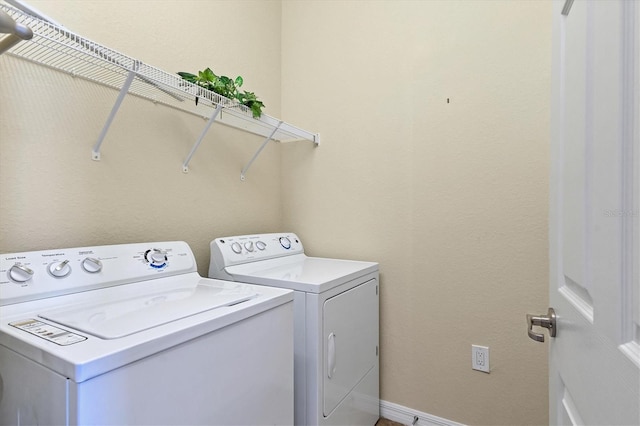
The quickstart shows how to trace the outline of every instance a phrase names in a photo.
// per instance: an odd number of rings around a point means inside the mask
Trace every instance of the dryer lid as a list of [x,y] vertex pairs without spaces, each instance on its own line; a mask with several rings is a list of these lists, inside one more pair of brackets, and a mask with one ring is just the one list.
[[303,254],[271,259],[227,267],[225,271],[236,281],[270,286],[315,293],[320,293],[363,276],[370,273],[378,271],[378,264],[374,262],[357,261],[314,257],[309,257]]
[[151,292],[136,297],[116,300],[99,303],[85,304],[70,308],[50,311],[39,314],[40,317],[91,335],[104,339],[117,339],[209,310],[240,304],[259,295],[246,286],[234,285],[228,285],[201,284]]

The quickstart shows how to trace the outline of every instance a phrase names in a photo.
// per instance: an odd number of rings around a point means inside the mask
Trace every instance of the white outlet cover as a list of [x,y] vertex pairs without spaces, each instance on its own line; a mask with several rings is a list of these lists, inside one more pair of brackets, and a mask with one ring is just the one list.
[[489,347],[484,346],[472,345],[472,369],[488,373],[490,373],[489,352]]

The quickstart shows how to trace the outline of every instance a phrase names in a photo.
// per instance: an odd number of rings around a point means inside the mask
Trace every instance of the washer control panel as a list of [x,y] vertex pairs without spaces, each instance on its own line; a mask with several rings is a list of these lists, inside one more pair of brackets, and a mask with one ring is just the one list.
[[41,338],[57,344],[61,346],[65,346],[81,342],[88,339],[87,337],[71,332],[33,318],[26,319],[10,323],[9,325],[27,332]]
[[25,301],[38,299],[146,280],[183,273],[196,272],[195,258],[190,248],[184,241],[141,243],[48,250],[7,254],[0,254],[0,306]]
[[300,240],[294,233],[286,233],[278,234],[274,233],[272,234],[260,234],[217,238],[210,243],[212,267],[215,263],[215,265],[222,268],[238,264],[261,260],[304,253],[304,249]]

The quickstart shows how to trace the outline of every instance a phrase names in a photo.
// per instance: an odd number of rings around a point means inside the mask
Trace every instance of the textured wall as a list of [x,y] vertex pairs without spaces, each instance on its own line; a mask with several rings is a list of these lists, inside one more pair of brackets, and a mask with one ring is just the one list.
[[[203,119],[130,96],[126,98],[105,139],[100,162],[91,161],[91,150],[116,98],[118,92],[3,55],[0,60],[0,250],[4,252],[139,241],[185,239],[196,252],[200,273],[207,274],[210,239],[234,233],[271,232],[281,228],[280,155],[277,145],[268,146],[250,170],[244,183],[239,180],[240,171],[262,142],[262,138],[214,124],[191,161],[189,174],[183,174],[181,164],[207,122]],[[280,115],[280,3],[271,1],[90,1],[56,0],[28,2],[72,31],[166,71],[196,71],[210,66],[219,74],[244,76],[246,89],[255,91],[267,104],[266,113]]]
[[[383,399],[446,418],[470,424],[547,424],[547,348],[526,338],[525,313],[547,310],[547,225],[551,7],[548,1],[470,1],[365,2],[283,1],[282,113],[295,124],[321,131],[322,145],[316,149],[303,145],[283,147],[283,189],[285,222],[305,240],[310,254],[380,261],[381,272],[381,386]],[[491,375],[471,370],[471,344],[487,345],[491,350]]]
[[[546,347],[526,339],[524,314],[547,309],[547,195],[551,8],[548,1],[282,1],[201,1],[31,0],[33,4],[74,31],[167,71],[196,70],[209,66],[226,75],[243,74],[247,85],[266,101],[268,113],[323,135],[319,149],[307,143],[268,147],[249,172],[247,182],[239,182],[239,172],[262,140],[221,127],[214,127],[192,161],[190,174],[182,174],[180,165],[205,124],[204,120],[128,97],[105,140],[102,162],[90,161],[90,151],[117,93],[4,56],[0,56],[0,251],[12,251],[157,239],[184,239],[195,249],[201,274],[207,272],[209,239],[222,235],[290,229],[302,236],[311,255],[377,260],[381,265],[381,331],[382,399],[469,424],[547,424]],[[470,344],[491,346],[492,373],[488,375],[470,369]]]

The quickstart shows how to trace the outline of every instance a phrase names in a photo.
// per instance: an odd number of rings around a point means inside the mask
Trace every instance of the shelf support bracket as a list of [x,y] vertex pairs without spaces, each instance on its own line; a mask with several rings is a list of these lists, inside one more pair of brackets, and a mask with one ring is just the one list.
[[189,153],[185,161],[184,161],[182,169],[183,173],[188,173],[189,170],[188,165],[196,151],[200,145],[204,137],[208,131],[218,115],[222,108],[222,105],[218,104],[208,121],[205,127]]
[[246,179],[245,176],[246,173],[256,159],[268,143],[273,138],[275,134],[279,129],[283,122],[284,121],[279,121],[278,125],[274,128],[270,135],[265,140],[245,167],[241,170],[241,180],[243,181]]
[[561,12],[562,15],[568,16],[574,1],[575,0],[565,0],[565,3]]
[[95,161],[100,161],[100,149],[102,144],[111,124],[123,101],[131,85],[136,74],[134,70],[130,71],[124,84],[121,89],[117,99],[98,138],[92,150],[92,159]]

